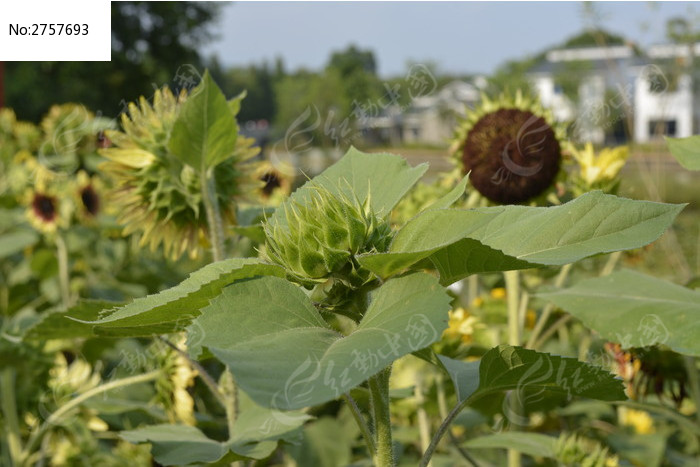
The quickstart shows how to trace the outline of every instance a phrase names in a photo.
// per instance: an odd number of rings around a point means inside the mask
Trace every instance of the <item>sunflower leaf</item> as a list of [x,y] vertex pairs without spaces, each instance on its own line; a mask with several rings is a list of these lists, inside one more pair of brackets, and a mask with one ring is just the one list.
[[[622,382],[606,370],[571,358],[561,357],[519,347],[500,345],[487,352],[481,359],[477,373],[473,362],[462,362],[444,357],[440,357],[452,379],[459,399],[468,405],[486,413],[503,412],[510,416],[518,416],[517,411],[536,406],[540,408],[555,405],[565,399],[576,396],[609,401],[626,399]],[[512,391],[508,401],[503,400],[507,391]]]
[[146,336],[171,332],[184,328],[209,304],[209,300],[219,294],[224,287],[239,280],[264,275],[285,276],[284,270],[278,266],[260,262],[256,259],[240,259],[236,258],[210,264],[191,274],[188,278],[178,285],[159,293],[136,299],[132,302],[115,310],[98,320],[75,320],[92,325],[95,333],[101,335],[118,337],[137,336]]
[[440,274],[440,282],[446,285],[474,273],[531,268],[543,265],[563,265],[597,254],[641,247],[657,239],[685,205],[677,205],[625,199],[597,191],[588,193],[564,205],[553,207],[502,206],[464,210],[452,209],[428,210],[413,218],[398,232],[386,253],[366,254],[359,257],[360,264],[384,278],[402,272],[425,258],[430,259]]
[[625,270],[602,277],[584,280],[569,288],[551,293],[538,294],[539,297],[546,299],[570,313],[607,340],[620,343],[624,348],[649,346],[657,344],[663,344],[680,353],[700,357],[700,293],[666,281],[633,271]]
[[310,406],[334,399],[360,384],[398,358],[427,346],[439,338],[447,323],[449,297],[434,277],[422,272],[387,281],[372,294],[370,306],[356,330],[344,337],[328,326],[305,293],[300,288],[285,280],[273,277],[262,277],[235,283],[224,290],[188,329],[189,346],[206,347],[230,368],[240,387],[260,405],[287,410]]
[[700,135],[696,135],[684,138],[673,138],[669,137],[665,138],[671,153],[685,169],[697,171],[700,170]]
[[231,437],[228,441],[222,442],[210,439],[196,427],[181,425],[155,425],[119,432],[122,438],[133,443],[151,443],[153,457],[162,465],[185,465],[195,463],[213,463],[225,457],[226,462],[243,459],[263,459],[272,453],[280,440],[291,443],[298,441],[301,435],[300,427],[312,417],[299,411],[287,412],[274,411],[255,405],[245,393],[240,393],[240,413]]
[[233,155],[238,135],[238,126],[231,106],[222,92],[207,70],[201,82],[192,92],[183,105],[173,126],[168,145],[171,152],[183,162],[198,170],[203,170],[217,165]]
[[351,147],[343,158],[293,193],[271,216],[270,221],[278,225],[286,225],[285,207],[310,202],[315,191],[314,187],[322,187],[334,194],[343,194],[351,199],[356,197],[362,205],[368,197],[372,210],[378,215],[384,217],[388,216],[393,208],[427,170],[428,166],[424,164],[411,168],[402,156],[382,153],[370,154],[361,152]]

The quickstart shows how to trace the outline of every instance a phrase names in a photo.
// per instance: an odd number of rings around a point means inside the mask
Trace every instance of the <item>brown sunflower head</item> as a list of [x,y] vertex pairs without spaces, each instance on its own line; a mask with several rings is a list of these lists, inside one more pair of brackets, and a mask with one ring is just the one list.
[[91,216],[95,216],[99,213],[100,207],[100,200],[98,195],[92,184],[89,184],[80,189],[80,193],[79,193],[83,208],[87,214]]
[[562,154],[561,131],[547,112],[536,103],[518,95],[513,102],[505,96],[494,102],[485,98],[484,104],[469,115],[457,132],[456,155],[460,158],[463,172],[470,173],[470,182],[480,193],[491,201],[503,204],[512,204],[524,202],[543,194],[555,181],[560,170]]
[[57,200],[55,197],[37,192],[34,195],[32,201],[32,212],[36,218],[47,224],[55,223],[58,215],[57,204]]

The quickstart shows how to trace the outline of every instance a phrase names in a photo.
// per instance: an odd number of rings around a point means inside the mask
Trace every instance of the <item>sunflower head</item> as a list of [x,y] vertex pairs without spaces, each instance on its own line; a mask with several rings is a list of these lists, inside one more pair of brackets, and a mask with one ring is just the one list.
[[[124,234],[141,233],[141,245],[149,245],[153,251],[162,244],[166,256],[176,259],[186,252],[195,259],[207,243],[207,221],[202,197],[201,180],[195,169],[174,155],[169,148],[170,134],[187,95],[184,91],[176,96],[167,88],[155,92],[152,103],[143,98],[128,105],[128,114],[122,114],[122,131],[106,131],[104,135],[112,145],[98,152],[108,160],[101,165],[101,169],[110,176],[114,184],[111,200],[119,210],[118,221],[124,225]],[[247,162],[258,153],[258,148],[253,147],[253,140],[239,135],[234,149],[228,159],[214,167],[215,190],[225,221],[231,224],[235,223],[235,204],[231,201],[253,191],[259,185],[252,175],[255,166]]]
[[38,127],[31,123],[18,121],[13,110],[8,108],[2,108],[0,111],[0,164],[9,163],[16,154],[21,151],[35,152],[39,144],[41,133]]
[[391,230],[388,224],[373,212],[368,199],[363,204],[355,197],[350,197],[340,192],[334,193],[320,186],[316,186],[304,203],[292,199],[282,206],[284,214],[284,221],[274,219],[265,223],[266,243],[266,251],[271,261],[284,267],[292,278],[305,285],[310,285],[323,282],[332,276],[354,286],[362,285],[368,278],[366,273],[355,260],[355,256],[361,253],[372,251],[385,251],[391,238]]
[[44,134],[39,150],[42,157],[46,158],[46,163],[55,168],[73,170],[78,167],[89,167],[94,168],[96,152],[98,145],[96,134],[110,127],[111,123],[106,119],[97,117],[82,105],[71,103],[52,106],[40,124]]
[[48,235],[54,234],[60,228],[66,228],[69,224],[73,209],[72,203],[62,198],[65,191],[65,179],[40,164],[36,164],[34,172],[34,184],[32,188],[28,188],[24,196],[25,200],[27,218],[32,226],[37,230]]
[[279,204],[290,195],[292,189],[294,169],[288,166],[276,166],[267,160],[257,165],[253,176],[262,183],[257,191],[258,197],[264,204],[273,205]]
[[619,182],[619,172],[624,166],[629,154],[627,146],[622,146],[615,148],[603,148],[600,152],[596,153],[591,143],[587,143],[582,149],[575,149],[571,151],[574,159],[579,167],[574,176],[576,194],[582,194],[588,191],[596,189],[600,189],[607,192],[614,192]]
[[496,203],[509,204],[525,202],[545,193],[554,183],[560,171],[562,155],[565,148],[564,129],[556,123],[551,113],[542,107],[536,99],[527,97],[518,92],[513,99],[503,94],[493,101],[483,95],[481,105],[468,113],[457,129],[451,149],[452,154],[465,174],[470,172],[470,182],[483,196]]
[[101,180],[95,176],[89,176],[86,172],[81,170],[76,174],[73,192],[74,192],[77,218],[82,221],[87,222],[93,221],[100,213],[102,208],[102,203],[101,194],[103,190]]

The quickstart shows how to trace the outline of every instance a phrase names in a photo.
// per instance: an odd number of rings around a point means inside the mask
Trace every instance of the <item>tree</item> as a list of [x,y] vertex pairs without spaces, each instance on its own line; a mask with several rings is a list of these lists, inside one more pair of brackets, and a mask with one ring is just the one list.
[[112,62],[7,62],[6,67],[6,97],[7,105],[14,108],[20,118],[37,121],[53,103],[72,101],[79,102],[106,115],[117,115],[123,108],[123,102],[129,102],[142,95],[151,96],[155,87],[171,83],[180,65],[190,65],[197,69],[201,68],[202,61],[197,48],[211,38],[210,28],[221,6],[212,2],[113,2],[111,7],[112,23]]
[[360,50],[354,45],[350,45],[346,50],[333,52],[329,62],[328,67],[337,69],[340,73],[342,78],[346,78],[358,72],[362,72],[376,75],[376,62],[372,50]]

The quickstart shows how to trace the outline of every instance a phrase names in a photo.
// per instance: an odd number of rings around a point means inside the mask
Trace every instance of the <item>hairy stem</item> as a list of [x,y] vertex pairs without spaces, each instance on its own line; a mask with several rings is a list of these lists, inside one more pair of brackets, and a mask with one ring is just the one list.
[[347,404],[364,438],[370,457],[373,458],[376,454],[376,448],[373,436],[371,431],[362,413],[354,400],[349,393],[343,394],[343,398]]
[[376,467],[394,467],[394,462],[390,412],[389,385],[390,367],[371,377],[368,381],[372,402],[376,451],[374,458],[374,463]]
[[453,408],[445,418],[434,435],[419,464],[419,467],[427,467],[441,439],[448,430],[451,423],[466,405],[469,399],[465,399]]
[[[441,372],[436,379],[437,395],[438,408],[440,416],[443,419],[447,418],[448,412],[444,386],[443,375]],[[451,427],[448,427],[446,432],[450,440],[453,445],[466,461],[475,467],[478,467],[478,464],[474,458],[461,446],[460,446],[457,438],[453,433]]]

